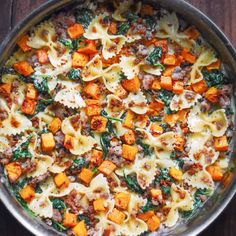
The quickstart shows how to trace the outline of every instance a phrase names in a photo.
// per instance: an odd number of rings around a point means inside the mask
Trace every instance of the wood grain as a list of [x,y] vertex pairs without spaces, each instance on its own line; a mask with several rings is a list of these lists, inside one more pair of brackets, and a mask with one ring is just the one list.
[[[225,33],[232,42],[235,47],[236,45],[236,0],[186,0],[190,3],[197,7],[213,20]],[[29,13],[38,6],[47,0],[1,0],[0,11],[1,18],[0,21],[0,42],[12,28],[16,24]],[[228,206],[218,219],[200,235],[205,236],[211,235],[218,236],[235,236],[236,234],[235,227],[236,217],[235,213],[236,211],[236,199],[234,199]],[[0,217],[1,221],[0,228],[0,236],[11,236],[16,235],[25,236],[29,236],[33,235],[30,233],[14,219],[2,204],[0,202]]]

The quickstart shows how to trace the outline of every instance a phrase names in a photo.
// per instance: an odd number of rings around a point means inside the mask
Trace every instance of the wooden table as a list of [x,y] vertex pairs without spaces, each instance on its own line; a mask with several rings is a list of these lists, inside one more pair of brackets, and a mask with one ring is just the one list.
[[[236,45],[236,0],[187,0],[191,3],[203,11],[207,15],[222,29],[232,42],[235,47]],[[1,0],[0,9],[0,42],[11,29],[25,16],[30,13],[33,9],[46,1],[47,0]],[[227,208],[217,220],[200,235],[203,236],[212,235],[217,236],[235,236],[236,234],[235,226],[236,220],[236,199],[234,199],[228,206]],[[0,235],[3,236],[28,236],[32,235],[22,226],[14,219],[0,202],[0,217],[1,221],[0,226]]]

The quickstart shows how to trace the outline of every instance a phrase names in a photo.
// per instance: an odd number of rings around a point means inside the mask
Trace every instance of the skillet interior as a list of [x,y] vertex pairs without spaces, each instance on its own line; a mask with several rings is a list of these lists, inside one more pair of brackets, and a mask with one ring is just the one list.
[[[199,29],[203,36],[216,50],[225,65],[226,72],[231,79],[234,86],[234,100],[235,102],[236,88],[236,52],[228,40],[216,25],[208,18],[195,8],[182,0],[159,0],[158,3],[165,8],[176,12],[190,23],[194,25]],[[195,235],[199,233],[209,225],[223,210],[232,198],[236,190],[236,171],[227,173],[224,180],[219,186],[208,202],[193,216],[191,220],[180,225],[161,234],[162,235]],[[51,0],[31,13],[26,19],[16,26],[14,30],[6,37],[0,48],[0,66],[2,66],[14,50],[16,43],[19,39],[28,29],[41,21],[51,14],[68,6],[75,4],[82,4],[83,1],[63,0]],[[0,176],[1,180],[0,185],[0,198],[5,205],[15,218],[19,221],[29,230],[36,235],[62,235],[46,225],[36,218],[31,218],[19,205],[13,197],[12,193],[8,190],[8,183],[1,170]],[[236,161],[234,157],[236,153],[235,141],[236,137],[235,133],[231,148],[233,150],[231,158],[231,166],[234,167]],[[157,235],[157,233],[153,233],[149,235]]]

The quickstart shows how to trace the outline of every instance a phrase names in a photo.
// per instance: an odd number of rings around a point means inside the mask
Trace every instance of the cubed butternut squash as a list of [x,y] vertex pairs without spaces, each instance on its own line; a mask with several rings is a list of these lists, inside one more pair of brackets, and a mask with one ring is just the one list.
[[117,33],[117,23],[113,22],[112,21],[109,25],[108,31],[110,32],[108,33],[115,34]]
[[34,73],[34,69],[31,66],[27,61],[22,61],[18,62],[14,64],[13,65],[14,70],[18,72],[20,74],[27,77],[28,76],[29,76]]
[[160,221],[159,217],[158,217],[155,215],[151,217],[147,220],[147,223],[146,221],[149,231],[153,232],[157,230],[160,226]]
[[156,123],[152,123],[150,129],[150,133],[151,131],[152,135],[156,137],[163,133],[163,129],[160,125]]
[[21,107],[21,112],[28,115],[33,115],[35,111],[37,103],[37,101],[31,99],[27,99],[28,98],[24,99],[24,100]]
[[108,215],[108,219],[117,224],[122,225],[125,219],[125,214],[121,211],[117,210],[119,209],[114,208],[113,209]]
[[94,166],[98,166],[101,165],[102,162],[103,152],[99,150],[93,149],[91,153],[91,156],[90,163],[94,165]]
[[140,88],[141,84],[139,79],[137,76],[135,77],[134,78],[129,80],[127,79],[121,81],[121,86],[122,84],[123,88],[129,92],[133,92],[133,93],[137,92]]
[[87,236],[87,232],[86,225],[83,219],[82,221],[81,221],[75,225],[72,229],[73,234],[76,236]]
[[86,100],[86,106],[85,110],[87,115],[90,116],[95,116],[100,115],[101,111],[101,106],[99,100],[93,99],[90,99]]
[[197,27],[191,26],[187,28],[184,32],[184,34],[186,34],[189,38],[194,40],[198,38],[200,35],[199,31],[195,28]]
[[177,63],[177,59],[175,55],[166,55],[163,62],[166,66],[167,65],[173,66]]
[[19,193],[22,199],[27,202],[30,202],[35,195],[35,191],[33,187],[29,185],[26,185],[24,188],[19,191]]
[[77,23],[75,23],[75,24],[69,27],[68,26],[67,32],[70,38],[72,39],[76,39],[80,37],[80,36],[84,34],[84,29],[82,25]]
[[142,17],[145,16],[152,16],[154,14],[154,10],[152,6],[148,4],[143,4],[140,11]]
[[163,76],[167,77],[171,77],[173,73],[175,66],[166,66],[164,73],[163,71]]
[[151,195],[153,199],[157,199],[158,197],[162,195],[162,193],[161,189],[154,189],[154,188],[150,190]]
[[171,167],[169,171],[169,175],[175,179],[175,180],[180,181],[182,180],[183,175],[182,171],[175,168],[176,167]]
[[0,94],[4,96],[9,96],[11,92],[12,84],[10,83],[4,83],[0,85]]
[[181,135],[177,134],[175,137],[175,139],[174,148],[179,151],[183,151],[184,147],[185,141],[184,137]]
[[108,176],[116,169],[116,165],[112,162],[107,160],[103,161],[102,163],[98,168],[99,171],[105,175]]
[[222,180],[223,176],[223,174],[222,170],[219,166],[213,165],[209,166],[206,168],[206,169],[211,176],[214,181],[218,181]]
[[160,100],[157,100],[150,102],[149,107],[149,109],[156,111],[161,111],[164,107],[164,102],[163,102]]
[[225,136],[221,136],[223,137],[215,137],[214,140],[214,147],[216,151],[225,152],[223,151],[228,151],[229,143],[228,145],[227,137]]
[[89,60],[89,56],[85,54],[76,52],[75,51],[72,55],[72,67],[75,68],[81,68],[85,67]]
[[64,213],[63,225],[68,228],[74,227],[77,223],[77,216],[75,214],[67,212]]
[[183,93],[184,89],[184,85],[183,82],[179,81],[176,81],[173,86],[173,93],[178,94],[179,94]]
[[221,62],[218,58],[218,60],[214,62],[207,66],[207,69],[210,70],[216,69],[220,69],[221,65]]
[[172,91],[173,87],[172,78],[169,76],[161,76],[161,80],[160,82],[161,88],[171,91]]
[[142,213],[138,214],[138,218],[144,221],[145,222],[149,221],[147,220],[149,219],[156,214],[154,212],[153,210],[149,210],[149,211]]
[[66,175],[65,173],[61,173],[57,174],[54,178],[54,181],[57,187],[60,188],[64,188],[68,187],[68,186],[70,183],[69,179]]
[[97,51],[95,41],[91,40],[86,40],[86,44],[85,46],[78,49],[77,50],[78,53],[82,53],[88,55],[97,53]]
[[133,129],[134,127],[134,117],[135,117],[134,113],[130,110],[128,110],[126,114],[125,118],[123,122],[123,126],[127,128]]
[[99,85],[93,82],[88,82],[90,83],[86,83],[84,87],[84,90],[83,90],[86,95],[94,99],[98,99],[100,94],[100,89]]
[[160,81],[156,79],[155,79],[152,84],[151,87],[151,89],[156,91],[161,89]]
[[116,193],[115,196],[115,206],[120,209],[125,210],[127,209],[130,201],[130,193],[129,193],[119,192],[121,193]]
[[18,162],[12,162],[10,163],[5,165],[5,167],[9,181],[12,183],[16,182],[22,174],[22,168],[20,163]]
[[93,200],[93,206],[95,211],[105,211],[106,210],[104,206],[104,199],[100,198],[98,200],[97,198],[94,202]]
[[184,123],[186,123],[186,118],[189,111],[189,109],[183,109],[177,112],[178,117],[178,121]]
[[61,129],[61,125],[62,123],[60,119],[61,118],[56,117],[54,118],[53,119],[49,124],[48,127],[49,131],[50,131],[54,134],[60,130]]
[[178,120],[179,116],[178,113],[174,113],[172,114],[166,114],[164,117],[164,121],[172,127],[175,125]]
[[185,60],[186,61],[192,64],[194,64],[196,60],[196,56],[195,56],[190,53],[189,52],[188,50],[184,48],[182,51],[182,54],[181,54]]
[[78,177],[80,180],[87,184],[89,184],[91,181],[93,177],[93,173],[94,174],[90,169],[84,168],[83,168]]
[[213,87],[209,88],[205,94],[205,98],[211,102],[213,103],[217,103],[218,101],[218,89],[216,87]]
[[101,133],[106,131],[106,127],[108,120],[108,119],[102,116],[93,116],[91,120],[91,129],[96,131],[97,132],[101,132]]
[[136,155],[138,152],[138,148],[137,146],[133,146],[125,144],[123,144],[122,147],[122,157],[127,160],[132,161],[135,159]]
[[73,149],[74,145],[75,139],[74,137],[68,134],[66,134],[64,138],[64,143],[63,144],[65,148],[69,150],[72,149]]
[[43,49],[38,49],[36,52],[37,58],[39,63],[43,65],[48,63],[49,61],[47,50]]
[[51,152],[55,147],[55,142],[53,134],[50,132],[48,133],[43,133],[41,136],[41,147],[43,152]]
[[20,48],[21,48],[23,52],[26,52],[31,50],[31,47],[27,45],[27,43],[29,40],[29,36],[28,35],[24,35],[19,41],[18,43],[17,43]]
[[132,130],[128,130],[122,137],[121,135],[121,140],[125,143],[129,145],[133,145],[134,144],[136,140],[134,131]]
[[117,96],[122,99],[127,97],[128,96],[128,92],[120,85],[118,85],[116,89],[114,94]]
[[205,81],[206,80],[201,80],[191,85],[194,92],[199,93],[197,94],[202,94],[207,91],[208,87]]
[[38,93],[33,84],[32,83],[28,83],[27,85],[26,92],[26,98],[29,99],[35,100],[37,99]]

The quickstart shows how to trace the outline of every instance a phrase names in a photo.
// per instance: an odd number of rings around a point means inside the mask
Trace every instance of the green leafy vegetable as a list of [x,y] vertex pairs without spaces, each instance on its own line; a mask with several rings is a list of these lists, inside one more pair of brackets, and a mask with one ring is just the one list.
[[166,131],[167,130],[169,126],[168,125],[167,123],[163,123],[159,125],[164,129],[162,130]]
[[160,170],[160,174],[155,178],[154,182],[157,184],[159,184],[161,189],[164,194],[170,194],[170,192],[171,186],[164,184],[163,185],[163,181],[174,182],[174,179],[173,178],[169,176],[169,172],[167,168],[163,168],[161,169]]
[[127,79],[127,76],[125,76],[124,72],[121,72],[120,75],[120,80],[124,80]]
[[130,26],[129,22],[123,22],[118,26],[117,35],[122,35],[127,34],[125,33],[129,30]]
[[45,110],[47,106],[51,104],[53,101],[53,99],[41,99],[43,100],[39,100],[36,107],[35,114],[36,114]]
[[81,214],[79,215],[78,216],[78,220],[80,221],[84,220],[85,224],[89,226],[90,225],[91,225],[90,221],[91,222],[88,216]]
[[162,55],[162,47],[155,47],[151,53],[146,57],[146,61],[148,61],[151,65],[156,66],[158,66],[162,68],[162,69],[166,69],[164,67],[159,61],[161,59]]
[[66,39],[59,38],[59,42],[68,48],[73,51],[79,48],[86,46],[86,43],[82,44],[80,43],[85,39],[83,38],[85,37],[81,36],[77,39],[72,39],[74,40]]
[[68,75],[67,75],[70,80],[77,80],[77,81],[82,79],[81,74],[81,70],[79,69],[72,68],[68,73]]
[[52,227],[56,229],[58,231],[62,232],[67,230],[63,225],[56,221],[52,219],[51,222],[52,220]]
[[51,199],[52,205],[53,203],[53,208],[55,209],[59,209],[57,210],[61,211],[63,210],[66,209],[66,206],[63,200],[59,199],[54,198],[56,199]]
[[174,95],[172,92],[164,89],[160,89],[157,94],[158,99],[159,99],[165,103],[165,105],[169,107],[171,101]]
[[218,86],[225,84],[228,84],[229,82],[228,78],[219,70],[213,70],[211,71],[203,71],[203,75],[204,79],[209,87]]
[[133,191],[134,192],[141,194],[145,193],[144,192],[143,190],[139,185],[135,177],[132,177],[124,174],[124,179],[129,189]]
[[77,22],[83,25],[84,28],[88,28],[89,25],[93,18],[93,14],[91,10],[83,8],[84,9],[80,9],[76,12],[75,17]]
[[60,37],[58,41],[62,44],[67,47],[71,50],[75,49],[74,48],[73,41],[71,40],[61,38]]
[[151,32],[155,30],[157,23],[157,19],[156,21],[155,17],[151,16],[145,16],[144,21],[144,23],[148,31]]
[[74,160],[73,163],[71,167],[72,170],[75,170],[80,169],[86,166],[87,165],[86,162],[86,158],[78,158]]
[[102,133],[100,138],[100,142],[103,152],[103,159],[105,159],[108,153],[108,149],[110,145],[110,134],[107,132],[103,132],[105,133]]
[[149,199],[146,204],[147,205],[142,206],[141,209],[144,214],[146,212],[152,210],[156,208],[156,206],[152,204],[152,203]]
[[37,79],[34,79],[34,86],[39,92],[39,93],[47,95],[49,94],[49,90],[47,78],[43,78],[41,81]]
[[233,109],[229,106],[228,105],[225,109],[225,112],[227,116],[233,115],[234,113]]
[[129,12],[126,17],[127,21],[131,23],[135,22],[139,17],[138,16],[136,13]]
[[100,114],[102,114],[100,115],[108,119],[109,120],[118,121],[122,122],[122,119],[113,117],[110,117],[106,111],[104,110],[102,110]]
[[136,144],[140,145],[142,148],[145,156],[150,156],[152,152],[149,145],[142,142],[143,141],[139,138],[136,139]]
[[150,121],[155,122],[161,122],[162,120],[162,118],[158,116],[149,116]]
[[16,148],[13,152],[12,160],[15,161],[20,158],[31,158],[32,156],[33,155],[29,152],[28,147],[30,143],[30,141],[33,136],[34,135],[30,135],[25,142],[24,142]]

